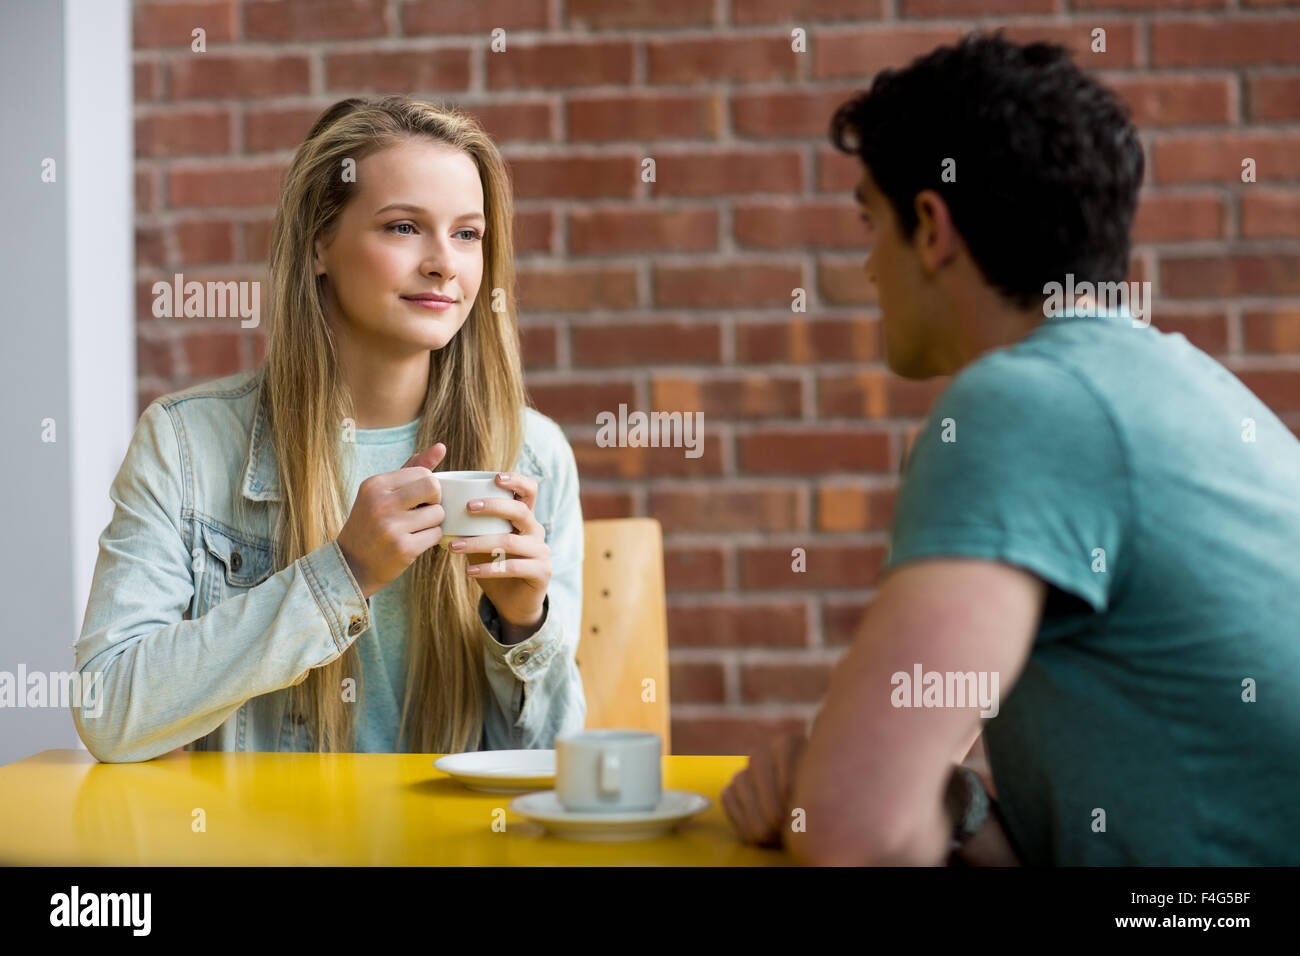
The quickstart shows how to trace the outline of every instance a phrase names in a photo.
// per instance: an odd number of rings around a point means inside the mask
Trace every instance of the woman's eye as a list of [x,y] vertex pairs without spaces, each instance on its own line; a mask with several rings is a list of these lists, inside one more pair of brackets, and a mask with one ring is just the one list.
[[[392,224],[386,228],[390,230],[406,228],[414,229],[414,225],[410,223],[400,223],[396,224]],[[401,235],[411,235],[411,233],[398,233]]]
[[482,237],[474,230],[469,228],[458,231],[457,235],[461,235],[468,234],[470,238],[468,241],[474,241]]

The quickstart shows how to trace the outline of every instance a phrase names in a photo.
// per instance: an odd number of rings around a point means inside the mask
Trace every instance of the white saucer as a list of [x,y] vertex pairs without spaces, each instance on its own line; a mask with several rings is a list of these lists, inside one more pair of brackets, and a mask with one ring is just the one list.
[[470,752],[446,755],[434,761],[434,767],[451,776],[467,788],[486,793],[509,794],[528,793],[553,787],[555,783],[556,762],[554,749],[546,750],[513,750]]
[[562,807],[553,789],[519,797],[509,803],[509,809],[526,818],[541,825],[557,836],[569,839],[589,841],[626,841],[652,839],[670,833],[678,824],[710,807],[713,803],[708,797],[688,791],[664,790],[658,808],[646,811],[616,813],[596,812],[571,812]]

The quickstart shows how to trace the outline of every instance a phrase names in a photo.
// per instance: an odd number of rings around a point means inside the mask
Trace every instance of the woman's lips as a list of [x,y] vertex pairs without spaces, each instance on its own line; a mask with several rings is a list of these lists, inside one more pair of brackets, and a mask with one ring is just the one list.
[[435,299],[420,299],[401,297],[406,301],[415,306],[435,311],[442,311],[447,309],[454,305],[454,302]]

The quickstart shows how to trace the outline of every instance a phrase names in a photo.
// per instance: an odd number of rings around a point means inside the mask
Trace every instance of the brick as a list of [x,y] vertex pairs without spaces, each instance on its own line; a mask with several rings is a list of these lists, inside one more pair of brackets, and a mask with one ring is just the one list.
[[821,609],[821,623],[824,645],[837,646],[852,644],[858,635],[860,626],[868,608],[869,602],[855,600],[847,602],[823,601]]
[[822,302],[831,305],[874,305],[877,301],[877,291],[874,283],[869,280],[865,272],[865,254],[857,260],[850,261],[819,259],[817,263],[817,288]]
[[156,100],[161,96],[162,84],[162,65],[157,62],[134,62],[133,67],[133,102],[138,103]]
[[630,198],[635,195],[640,181],[640,162],[635,156],[616,155],[592,157],[510,157],[508,163],[517,199],[605,198]]
[[173,168],[168,176],[168,205],[173,208],[192,206],[196,207],[273,205],[277,201],[283,169],[281,165],[260,164],[247,166],[228,165],[199,168]]
[[495,142],[550,141],[555,138],[553,134],[555,107],[549,102],[502,102],[461,107],[464,111],[472,114],[490,135]]
[[798,72],[797,58],[808,55],[794,52],[791,39],[787,33],[774,36],[747,35],[742,37],[711,36],[703,39],[680,39],[650,40],[646,42],[648,82],[652,84],[700,84],[728,80],[736,82],[752,82],[794,80]]
[[198,98],[233,98],[254,99],[307,94],[310,86],[308,58],[302,55],[241,53],[237,55],[223,55],[210,52],[172,61],[167,64],[168,86],[171,100]]
[[[1028,24],[1011,24],[1006,29],[1006,38],[1021,45],[1036,42],[1058,43],[1071,51],[1075,63],[1082,68],[1092,70],[1127,68],[1137,65],[1138,33],[1134,20],[1099,20],[1089,17],[1064,25],[1054,23]],[[1098,28],[1106,30],[1106,52],[1092,52],[1092,31]]]
[[742,247],[766,249],[848,248],[864,246],[868,234],[855,205],[848,201],[823,201],[815,202],[789,200],[767,203],[737,204],[734,211],[733,232],[737,244]]
[[839,471],[887,473],[891,468],[890,442],[888,432],[852,428],[792,429],[766,428],[737,438],[738,464],[742,471],[758,474],[790,474],[821,475]]
[[666,28],[706,26],[714,23],[713,5],[695,0],[625,0],[612,4],[605,0],[567,0],[565,5],[566,23],[570,28],[585,29]]
[[1193,345],[1211,355],[1224,355],[1227,351],[1228,334],[1226,315],[1221,312],[1210,314],[1196,314],[1158,309],[1151,317],[1152,325],[1164,333],[1181,334]]
[[1235,375],[1266,405],[1277,414],[1300,411],[1300,369],[1232,369]]
[[243,131],[244,147],[247,152],[255,152],[294,149],[303,142],[322,111],[314,107],[274,107],[260,108],[250,105],[245,110]]
[[240,332],[209,332],[189,331],[181,339],[185,365],[189,375],[207,378],[220,377],[240,371]]
[[525,369],[554,368],[557,360],[557,334],[554,327],[525,326],[520,328],[520,349]]
[[1160,257],[1161,294],[1175,298],[1192,297],[1223,297],[1243,295],[1300,295],[1300,253],[1280,253],[1276,254],[1233,254],[1220,256]]
[[822,418],[851,417],[875,418],[896,417],[926,417],[949,381],[946,376],[920,381],[905,380],[882,369],[856,371],[849,374],[821,376],[817,384],[818,416]]
[[1242,238],[1300,238],[1300,191],[1269,190],[1252,187],[1241,192],[1241,220],[1240,225]]
[[168,263],[168,257],[166,249],[166,241],[163,228],[156,226],[143,226],[137,225],[135,232],[135,250],[137,266],[155,266],[163,269]]
[[203,219],[176,223],[172,228],[180,264],[216,264],[232,262],[234,258],[234,243],[236,224],[232,222]]
[[672,703],[723,703],[726,699],[724,666],[719,662],[683,661],[672,661],[670,665],[669,684]]
[[1049,14],[1058,12],[1058,0],[899,0],[899,17],[912,18],[974,16]]
[[826,532],[860,532],[882,530],[889,530],[892,525],[896,491],[892,489],[873,488],[855,484],[833,483],[823,483],[816,491],[816,530]]
[[826,662],[793,660],[787,663],[743,663],[740,672],[740,694],[742,702],[750,704],[781,703],[819,703],[828,691],[833,665]]
[[1235,85],[1235,77],[1224,74],[1215,76],[1149,76],[1105,78],[1106,85],[1113,89],[1131,109],[1133,122],[1140,127],[1161,127],[1183,125],[1203,125],[1229,123],[1232,119],[1231,102]]
[[[865,589],[873,586],[884,560],[885,549],[878,545],[847,544],[795,543],[788,545],[766,546],[742,546],[739,550],[739,579],[742,590],[793,589]],[[792,551],[801,546],[805,551],[804,571],[794,570],[796,560]]]
[[513,229],[514,250],[516,254],[536,252],[553,252],[554,214],[549,210],[531,210],[525,211],[515,210]]
[[631,404],[635,402],[635,391],[631,384],[605,384],[568,383],[542,384],[530,383],[528,390],[537,408],[558,422],[595,425],[598,412],[607,410],[616,411],[620,404]]
[[639,207],[621,206],[617,208],[575,209],[569,215],[569,252],[576,255],[593,255],[634,251],[663,251],[670,252],[711,251],[717,248],[718,214],[715,209],[701,208],[665,209],[659,206]]
[[810,137],[826,140],[829,134],[830,120],[837,108],[855,95],[856,90],[851,85],[831,90],[795,90],[767,91],[750,93],[738,92],[731,97],[732,127],[737,136],[753,138],[781,137]]
[[1271,64],[1286,65],[1300,62],[1300,19],[1226,17],[1202,18],[1193,19],[1155,19],[1149,25],[1150,60],[1153,67],[1204,67]]
[[1256,161],[1256,177],[1259,182],[1300,179],[1300,133],[1285,131],[1267,131],[1246,133],[1184,134],[1158,140],[1153,145],[1153,181],[1167,184],[1197,182],[1242,183],[1243,160],[1248,157]]
[[809,722],[806,718],[754,716],[746,714],[732,717],[675,717],[671,723],[672,748],[674,755],[751,755],[759,750],[768,748],[772,741],[787,734],[801,734],[807,732]]
[[135,208],[137,213],[146,213],[155,211],[159,207],[161,189],[159,181],[159,172],[155,169],[136,169],[134,177],[134,186]]
[[819,80],[852,77],[856,79],[869,77],[885,68],[905,66],[916,58],[932,51],[939,46],[953,44],[966,32],[963,27],[952,25],[936,26],[901,27],[891,26],[852,32],[827,33],[814,31],[810,38],[809,47],[813,60],[812,78]]
[[1289,73],[1281,74],[1267,73],[1246,76],[1245,100],[1249,119],[1253,122],[1300,119],[1300,73]]
[[746,599],[743,604],[716,602],[683,606],[670,602],[667,613],[670,647],[805,647],[808,643],[805,607],[801,601],[790,600],[763,604]]
[[217,155],[231,151],[231,112],[225,109],[209,110],[186,110],[135,116],[135,148],[137,157],[165,157]]
[[656,162],[656,181],[650,185],[654,196],[718,196],[752,193],[798,193],[803,191],[805,179],[803,158],[799,150],[756,150],[725,152],[719,151],[652,155]]
[[239,227],[241,232],[245,261],[253,261],[258,262],[268,260],[274,220],[266,219],[241,223]]
[[886,8],[884,0],[732,0],[732,21],[739,25],[776,24],[803,24],[812,21],[830,21],[879,19],[885,16]]
[[572,442],[579,473],[584,479],[670,477],[699,478],[720,476],[724,470],[724,454],[723,439],[717,432],[706,429],[700,456],[695,458],[685,457],[688,449],[672,447],[597,447],[593,438]]
[[780,263],[758,264],[748,262],[717,266],[690,266],[654,265],[652,275],[654,302],[659,307],[700,307],[789,306],[792,301],[792,289],[802,287],[802,271],[799,266]]
[[131,42],[135,49],[174,47],[191,48],[194,41],[193,30],[200,27],[204,30],[206,46],[210,51],[215,43],[227,44],[238,36],[238,12],[235,0],[209,0],[209,2],[139,3],[134,5]]
[[652,321],[611,323],[603,321],[590,325],[573,324],[571,328],[573,364],[578,367],[589,366],[643,365],[649,363],[681,364],[692,363],[717,363],[721,361],[721,326],[715,322],[703,322],[691,319],[657,319]]
[[1071,0],[1071,9],[1077,11],[1108,10],[1148,10],[1162,12],[1183,9],[1190,10],[1221,9],[1226,6],[1228,0]]
[[738,378],[702,380],[656,373],[651,377],[651,402],[655,410],[691,412],[702,411],[707,421],[769,418],[797,418],[802,416],[802,382],[797,378],[750,373]]
[[636,510],[632,494],[625,491],[609,491],[592,489],[589,485],[584,484],[580,491],[581,507],[584,521],[617,519],[635,516]]
[[470,82],[470,51],[463,48],[439,48],[422,51],[397,51],[331,52],[326,55],[324,65],[326,88],[334,92],[367,92],[384,93],[394,90],[424,91],[467,90]]
[[633,45],[623,40],[581,43],[510,44],[507,52],[487,55],[487,88],[492,89],[555,89],[587,86],[628,85],[632,84]]
[[566,104],[568,141],[573,142],[607,142],[627,140],[646,142],[665,139],[717,139],[722,125],[723,102],[720,94],[680,94],[682,95],[569,97]]
[[1223,201],[1217,193],[1202,192],[1176,194],[1140,195],[1134,223],[1133,237],[1136,242],[1163,242],[1202,239],[1216,239],[1224,236],[1226,219]]
[[847,192],[850,198],[863,176],[864,165],[856,155],[842,152],[831,146],[825,146],[817,151],[815,172],[817,192]]
[[763,362],[805,364],[839,362],[868,362],[881,358],[879,320],[863,318],[832,319],[795,318],[776,322],[738,322],[735,329],[736,358],[738,362],[752,363]]
[[665,533],[680,532],[742,532],[751,531],[774,532],[803,530],[806,524],[802,518],[802,492],[798,486],[765,486],[750,488],[729,484],[725,486],[696,486],[650,490],[647,507],[649,514],[659,520]]
[[722,548],[710,547],[682,547],[666,544],[664,551],[665,588],[670,592],[721,590],[725,585],[725,556]]
[[636,276],[634,271],[628,268],[586,269],[571,267],[562,271],[520,270],[518,277],[518,302],[520,308],[529,312],[546,311],[583,311],[597,309],[627,309],[637,306]]
[[136,346],[136,356],[137,374],[141,377],[155,376],[161,378],[171,378],[177,374],[177,343],[173,337],[162,332],[155,334],[148,334],[156,327],[160,326],[160,320],[143,320],[137,325]]
[[247,0],[244,4],[244,19],[246,38],[256,41],[298,41],[328,39],[353,40],[383,36],[389,32],[385,14],[386,0]]
[[547,0],[414,0],[408,0],[400,9],[401,32],[407,36],[458,34],[481,34],[488,37],[493,29],[542,29],[554,25],[549,18]]
[[1273,309],[1251,309],[1242,316],[1242,333],[1244,349],[1248,352],[1275,354],[1300,354],[1300,308],[1282,308]]

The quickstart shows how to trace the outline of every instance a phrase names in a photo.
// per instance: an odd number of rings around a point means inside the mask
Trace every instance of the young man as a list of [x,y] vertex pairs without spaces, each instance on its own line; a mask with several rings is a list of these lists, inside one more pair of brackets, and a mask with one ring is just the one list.
[[[1199,865],[1300,864],[1300,560],[1300,442],[1236,377],[1180,336],[1150,327],[1151,304],[1139,285],[1110,303],[1069,296],[1085,283],[1120,283],[1127,273],[1130,228],[1143,171],[1142,147],[1116,98],[1051,45],[1014,45],[998,37],[971,37],[876,78],[870,90],[839,108],[831,139],[865,165],[857,196],[874,238],[865,270],[878,289],[887,365],[909,379],[955,374],[910,451],[897,504],[890,559],[854,645],[838,666],[808,741],[786,737],[754,757],[723,794],[723,804],[741,836],[757,843],[782,842],[801,863],[940,864],[951,858],[968,863]],[[972,774],[952,766],[981,724],[997,799]]]

